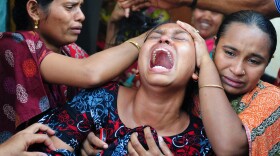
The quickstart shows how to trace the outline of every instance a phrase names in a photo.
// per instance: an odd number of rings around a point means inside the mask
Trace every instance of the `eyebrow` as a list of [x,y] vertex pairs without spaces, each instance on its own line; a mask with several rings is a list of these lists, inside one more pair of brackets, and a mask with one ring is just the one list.
[[[251,56],[256,57],[264,61],[266,61],[266,59],[261,55],[257,53],[259,52],[257,52],[250,53]],[[239,51],[239,50],[233,47],[225,45],[225,46],[222,47],[227,48],[228,48],[234,51]]]
[[[173,34],[182,34],[180,33],[188,34],[188,35],[190,34],[186,31],[182,30],[175,30],[175,33]],[[157,29],[152,32],[150,33],[155,33],[162,34],[165,32],[162,30]]]

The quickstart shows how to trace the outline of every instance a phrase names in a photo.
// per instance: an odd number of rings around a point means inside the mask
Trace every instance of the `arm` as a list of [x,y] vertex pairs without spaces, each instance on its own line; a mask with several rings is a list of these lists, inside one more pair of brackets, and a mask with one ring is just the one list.
[[[21,131],[17,133],[5,142],[4,143],[0,145],[0,151],[1,155],[8,155],[12,156],[21,155],[28,155],[32,156],[39,155],[43,155],[43,153],[37,152],[27,152],[28,147],[31,145],[38,143],[42,143],[46,146],[51,150],[55,150],[55,148],[49,136],[54,135],[54,131],[48,127],[44,125],[36,123]],[[46,132],[46,134],[34,134],[38,131]]]
[[[197,5],[196,7],[200,8],[214,11],[223,13],[224,14],[229,14],[237,11],[244,10],[254,10],[262,13],[268,17],[273,18],[278,16],[279,18],[280,14],[278,12],[274,3],[274,0],[240,0],[214,0],[216,1],[210,0],[199,0],[197,1]],[[191,0],[184,0],[186,5],[189,5]]]
[[[210,10],[223,13],[224,14],[228,14],[241,10],[253,10],[258,11],[264,14],[268,17],[270,18],[279,17],[280,15],[277,10],[273,0],[221,0],[197,0],[196,8],[197,7],[203,9]],[[140,9],[137,7],[132,7],[134,5],[138,3],[142,3],[143,4],[138,6],[141,7],[145,7],[150,5],[166,9],[169,9],[181,6],[183,5],[190,6],[193,1],[194,0],[160,0],[162,1],[154,0],[149,0],[149,2],[142,0],[135,1],[133,0],[117,0],[121,2],[122,2],[122,7],[127,8],[131,7],[134,11],[134,9]]]
[[112,10],[111,16],[107,24],[106,42],[106,44],[105,48],[108,48],[112,46],[115,42],[116,33],[117,33],[119,29],[118,28],[118,23],[121,19],[125,17],[125,10],[119,6],[119,3],[116,3],[116,4],[113,11]]
[[[138,56],[138,49],[134,47],[131,43],[126,42],[118,46],[96,53],[85,59],[77,59],[64,56],[56,53],[52,53],[46,56],[43,60],[41,64],[40,69],[42,75],[45,80],[51,83],[63,84],[72,86],[81,87],[85,88],[94,87],[101,84],[114,78],[123,71],[130,65],[135,61]],[[130,40],[137,42],[140,46],[143,44],[145,33],[143,34]]]
[[208,85],[217,85],[221,86],[221,83],[218,72],[213,62],[209,56],[204,40],[195,31],[191,26],[185,23],[179,22],[178,24],[189,32],[194,39],[195,46],[196,50],[197,64],[200,70],[199,73],[199,85],[200,87],[199,92],[200,108],[203,122],[207,136],[214,150],[217,155],[241,155],[248,154],[248,143],[245,130],[243,127],[242,123],[238,116],[231,107],[231,106],[223,89],[219,88],[211,87],[202,87]]

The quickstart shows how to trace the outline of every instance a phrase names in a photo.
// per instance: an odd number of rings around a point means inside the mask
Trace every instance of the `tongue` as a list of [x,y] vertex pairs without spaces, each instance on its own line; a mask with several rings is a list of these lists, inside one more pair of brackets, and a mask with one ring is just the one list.
[[170,61],[169,56],[168,58],[167,53],[163,52],[159,52],[156,56],[155,62],[154,62],[153,66],[160,66],[164,67],[168,69],[171,69],[173,65],[172,64]]

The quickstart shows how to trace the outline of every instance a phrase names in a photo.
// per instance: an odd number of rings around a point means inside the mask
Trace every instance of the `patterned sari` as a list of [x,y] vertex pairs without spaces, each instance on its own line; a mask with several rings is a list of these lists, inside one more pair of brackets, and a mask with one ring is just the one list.
[[242,122],[246,130],[248,140],[250,148],[250,155],[255,156],[262,156],[266,155],[273,156],[279,154],[280,148],[280,89],[275,86],[265,82],[259,81],[255,89],[248,93],[244,95],[240,98],[232,101],[232,106],[238,114],[238,115]]

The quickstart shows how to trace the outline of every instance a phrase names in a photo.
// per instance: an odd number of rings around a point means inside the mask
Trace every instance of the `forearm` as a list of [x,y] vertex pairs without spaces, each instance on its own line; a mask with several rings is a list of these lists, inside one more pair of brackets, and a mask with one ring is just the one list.
[[[90,73],[89,77],[98,76],[99,81],[98,79],[99,84],[102,84],[110,80],[111,80],[120,74],[126,69],[134,62],[135,62],[138,57],[139,52],[137,48],[130,43],[126,42],[125,42],[120,45],[107,49],[101,52],[97,53],[91,58],[87,60],[86,64],[88,71],[87,73]],[[93,66],[92,66],[92,61],[100,61]],[[139,43],[144,41],[138,41],[135,39],[129,39]]]
[[[205,9],[223,13],[225,14],[229,14],[240,10],[253,10],[258,11],[270,18],[278,17],[280,16],[279,13],[278,13],[274,3],[274,0],[213,0],[197,0],[197,4],[196,7],[203,9]],[[188,6],[192,3],[193,0],[183,0],[183,2],[182,3]]]
[[105,49],[109,48],[113,46],[115,42],[116,33],[118,32],[118,24],[116,22],[109,20],[107,24],[106,38],[105,43]]
[[216,85],[221,86],[221,82],[216,68],[210,57],[204,57],[200,66],[199,79],[199,85],[200,87],[199,92],[200,106],[203,123],[204,124],[207,135],[214,150],[217,155],[240,155],[246,153],[248,149],[246,133],[238,116],[231,107],[231,106],[223,89],[214,87],[202,87],[208,85]]
[[[125,43],[105,50],[94,54],[87,58],[83,59],[77,59],[69,57],[64,56],[59,54],[53,53],[45,57],[40,66],[40,71],[44,79],[45,80],[50,83],[61,84],[78,87],[86,88],[95,87],[100,85],[114,78],[121,73],[126,69],[135,61],[138,56],[139,52],[132,44],[125,42]],[[142,45],[143,41],[143,37],[139,37],[131,39]]]

